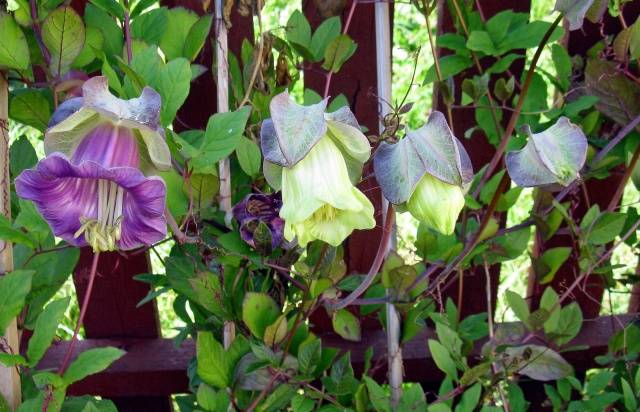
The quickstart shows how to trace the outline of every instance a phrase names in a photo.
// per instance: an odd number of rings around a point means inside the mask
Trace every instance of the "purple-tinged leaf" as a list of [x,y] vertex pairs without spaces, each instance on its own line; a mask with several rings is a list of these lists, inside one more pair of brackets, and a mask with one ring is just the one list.
[[473,176],[470,159],[462,146],[455,137],[447,124],[443,114],[439,112],[433,112],[425,125],[414,131],[410,130],[404,139],[395,144],[381,143],[374,157],[374,166],[376,177],[386,198],[392,203],[399,204],[408,200],[421,178],[427,173],[446,183],[463,186],[470,182]]
[[554,10],[562,13],[569,23],[569,29],[572,31],[582,28],[583,23],[585,16],[589,10],[594,0],[557,0]]
[[303,158],[327,131],[327,123],[324,116],[327,103],[327,99],[310,106],[303,106],[299,105],[291,99],[287,91],[272,98],[270,105],[271,118],[263,122],[261,133],[261,145],[264,156],[267,161],[286,167],[292,167]]
[[166,170],[171,167],[170,153],[165,141],[164,132],[159,123],[161,103],[161,97],[156,91],[148,87],[143,88],[140,97],[127,100],[119,99],[110,93],[107,78],[102,76],[89,79],[83,85],[83,93],[82,104],[78,106],[79,101],[75,100],[71,103],[61,105],[56,113],[52,117],[53,126],[48,129],[45,134],[45,153],[61,152],[71,159],[75,150],[86,136],[100,124],[107,121],[138,133],[146,146],[148,157],[154,166],[160,170]]
[[599,98],[596,104],[597,109],[620,125],[626,125],[640,113],[640,86],[627,78],[621,73],[617,71],[614,63],[603,60],[589,59],[585,71],[585,83],[587,87],[587,92]]
[[506,163],[509,174],[515,183],[522,187],[547,186],[558,184],[566,186],[576,179],[580,170],[585,163],[588,143],[586,137],[579,126],[574,125],[566,117],[562,117],[552,126],[539,134],[532,134],[528,127],[529,140],[524,148],[518,151],[507,153],[506,158]]

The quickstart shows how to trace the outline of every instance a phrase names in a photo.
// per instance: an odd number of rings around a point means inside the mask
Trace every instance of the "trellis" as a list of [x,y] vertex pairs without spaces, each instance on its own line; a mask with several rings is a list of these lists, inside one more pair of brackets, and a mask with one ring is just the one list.
[[[85,339],[76,346],[75,353],[94,347],[113,346],[126,350],[127,354],[104,372],[87,378],[69,388],[70,395],[92,394],[112,399],[120,411],[171,411],[170,394],[188,392],[187,367],[195,352],[194,343],[189,339],[176,349],[171,341],[160,336],[157,308],[153,302],[137,307],[138,302],[149,293],[148,285],[134,280],[136,274],[149,272],[148,255],[105,253],[101,258],[94,290],[85,320]],[[357,52],[332,79],[329,95],[344,94],[360,122],[372,131],[379,125],[378,74],[374,67],[376,54],[375,9],[380,4],[362,0],[351,24],[350,35],[358,45]],[[573,344],[588,345],[589,349],[569,353],[565,355],[579,373],[594,366],[593,357],[606,351],[608,339],[623,325],[631,321],[635,315],[618,316],[618,323],[599,315],[604,289],[597,276],[590,276],[585,289],[593,299],[580,290],[574,294],[588,320]],[[385,358],[387,349],[387,340],[377,321],[365,321],[363,339],[360,343],[347,342],[333,334],[330,321],[322,312],[313,318],[315,331],[322,336],[323,344],[351,351],[356,368],[362,366],[365,350],[372,345],[375,358]],[[402,347],[406,380],[418,382],[433,390],[443,377],[428,353],[426,340],[433,333],[427,329]],[[212,76],[201,76],[197,80],[186,103],[179,113],[180,122],[174,125],[178,131],[183,123],[194,128],[204,128],[210,115],[223,108],[216,103],[216,82]],[[381,236],[381,213],[377,213],[378,227],[371,231],[354,233],[346,243],[346,259],[350,272],[365,272],[373,259]],[[467,274],[443,294],[456,300],[463,295],[462,316],[487,310],[487,298],[478,292],[474,279],[485,280],[484,270]],[[585,55],[587,50],[605,34],[616,33],[621,29],[619,20],[607,17],[602,27],[586,22],[583,30],[570,33],[565,41],[570,54]],[[607,208],[625,170],[620,170],[604,181],[589,181],[585,189],[592,203]],[[238,55],[243,39],[254,39],[251,17],[241,17],[234,10],[228,35],[228,49]],[[495,150],[479,130],[471,138],[462,140],[477,170],[489,161]],[[72,278],[80,301],[84,295],[93,253],[84,249]],[[504,9],[528,12],[530,1],[503,0],[482,3],[486,19]],[[473,109],[453,108],[453,130],[458,137],[476,124]],[[551,285],[561,293],[574,279],[577,262],[570,260],[562,266]],[[58,367],[69,343],[63,341],[54,344],[38,368]],[[382,211],[381,194],[373,177],[368,177],[360,187],[372,200],[377,210]],[[305,86],[323,94],[325,76],[311,69],[305,73]],[[197,62],[212,68],[216,45],[215,34],[212,30],[211,39]],[[571,245],[567,236],[557,235],[545,242],[537,239],[536,254],[550,247]],[[302,7],[313,27],[323,21],[313,1],[304,0]],[[183,6],[204,14],[203,3],[197,0],[164,0],[166,6]],[[439,11],[438,30],[449,31],[453,30],[453,17],[445,6]],[[7,84],[0,77],[0,127],[7,116]],[[530,304],[535,308],[543,290],[532,275],[529,280]],[[491,268],[491,301],[494,309],[499,283],[499,265]],[[526,387],[527,398],[533,402],[542,397],[540,384],[532,383]],[[0,152],[3,156],[3,166],[8,165],[7,131],[3,128]],[[4,247],[0,262],[0,272],[10,269],[10,248]],[[2,369],[0,376],[3,385],[16,383],[11,370]],[[640,5],[636,3],[625,9],[631,18],[640,12]],[[512,71],[517,78],[523,71],[522,59],[514,64]],[[577,197],[578,217],[588,209],[583,201]],[[476,68],[455,79],[459,87],[463,77],[478,73]],[[81,12],[86,1],[74,0],[72,5]],[[0,182],[8,183],[8,173],[3,169],[0,173]],[[9,203],[6,197],[0,197],[3,213]],[[386,379],[384,368],[379,368],[377,378]],[[493,62],[484,58],[480,63],[485,69]],[[434,106],[443,110],[444,103],[438,100]],[[351,2],[347,2],[343,17],[349,12]],[[639,308],[634,304],[628,310],[634,314]],[[17,336],[13,327],[8,335]],[[23,334],[23,347],[28,335]],[[8,388],[15,395],[17,389]],[[14,338],[13,347],[19,348]]]

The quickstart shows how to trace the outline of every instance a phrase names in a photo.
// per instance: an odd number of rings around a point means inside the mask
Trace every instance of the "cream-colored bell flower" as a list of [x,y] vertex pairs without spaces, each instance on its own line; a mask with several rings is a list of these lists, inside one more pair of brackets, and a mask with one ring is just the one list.
[[457,219],[465,203],[463,191],[461,187],[444,182],[426,172],[418,183],[413,193],[407,203],[407,208],[413,217],[429,227],[443,234],[448,235],[454,232]]
[[[313,147],[302,160],[290,168],[283,167],[281,185],[283,206],[280,211],[280,217],[285,220],[285,238],[290,241],[297,237],[299,244],[304,247],[308,242],[317,239],[334,246],[339,246],[354,229],[371,229],[376,225],[373,206],[366,196],[351,183],[344,155],[330,135],[326,133]],[[369,144],[364,139],[364,144]]]

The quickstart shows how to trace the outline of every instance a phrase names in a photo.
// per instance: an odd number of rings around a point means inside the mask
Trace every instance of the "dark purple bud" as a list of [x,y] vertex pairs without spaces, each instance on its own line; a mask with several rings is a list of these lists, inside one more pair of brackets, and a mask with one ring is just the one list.
[[270,233],[272,250],[277,247],[283,242],[284,222],[279,216],[280,209],[282,205],[281,195],[278,193],[269,195],[253,193],[246,196],[243,201],[234,206],[233,211],[234,216],[240,225],[240,231],[242,239],[254,248],[259,247],[255,242],[265,238],[264,234],[260,233],[259,239],[256,239],[256,229],[267,227]]

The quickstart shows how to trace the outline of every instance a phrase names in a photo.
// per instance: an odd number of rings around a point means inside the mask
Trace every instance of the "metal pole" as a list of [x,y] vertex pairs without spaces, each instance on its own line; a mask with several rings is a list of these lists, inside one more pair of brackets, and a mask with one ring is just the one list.
[[[382,133],[384,126],[383,121],[384,117],[390,110],[389,104],[392,100],[391,79],[391,47],[389,3],[385,2],[375,2],[376,50],[377,90],[379,101],[379,132]],[[400,317],[393,303],[386,303],[386,322],[388,369],[388,378],[391,391],[391,401],[392,409],[396,410],[402,394],[403,371],[402,350],[400,346]],[[386,210],[389,206],[387,201],[383,196],[382,201],[384,212],[382,216],[386,216]]]

